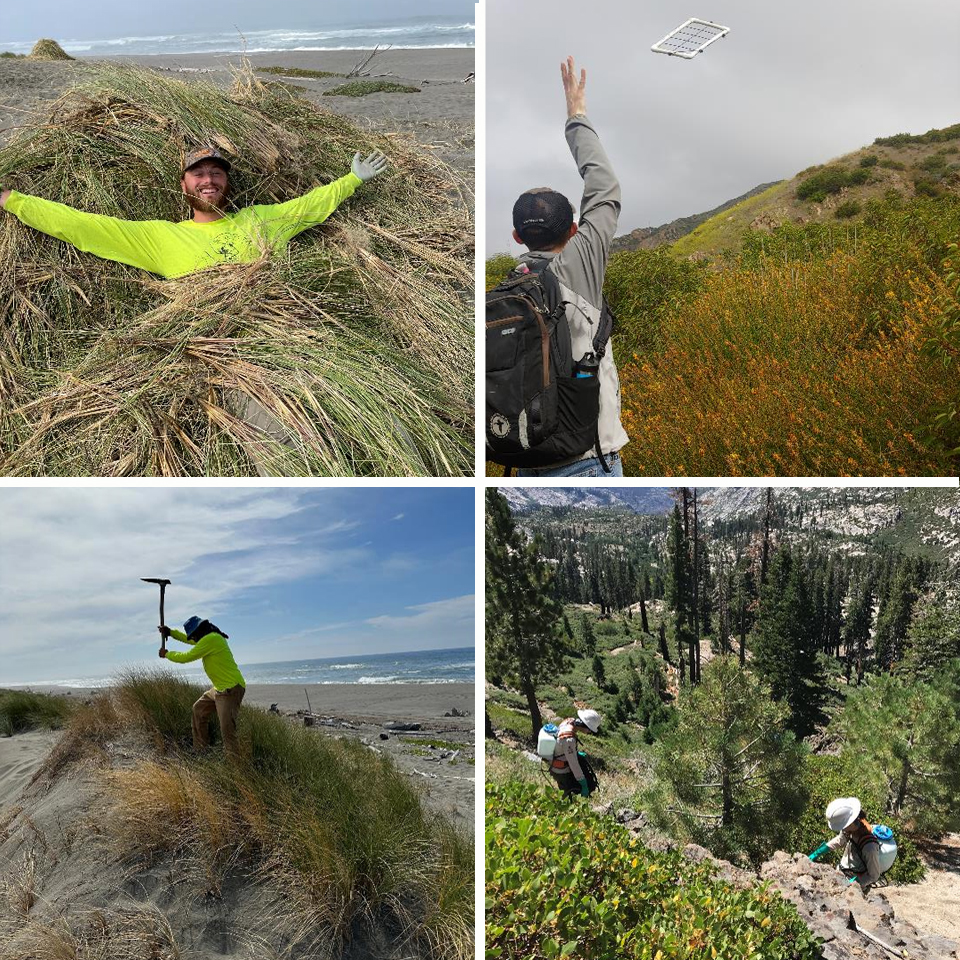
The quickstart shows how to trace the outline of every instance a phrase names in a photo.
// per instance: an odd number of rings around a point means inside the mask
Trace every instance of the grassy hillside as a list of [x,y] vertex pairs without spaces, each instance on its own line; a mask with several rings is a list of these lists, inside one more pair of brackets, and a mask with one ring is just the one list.
[[[721,260],[737,253],[745,235],[750,231],[768,233],[782,224],[837,223],[856,223],[865,216],[869,201],[894,196],[908,199],[917,196],[960,196],[960,129],[958,125],[917,135],[902,134],[876,140],[873,144],[823,164],[812,166],[727,209],[723,209],[676,240],[670,248],[679,256]],[[630,235],[618,239],[618,244],[626,249]],[[675,223],[695,222],[695,218],[685,218]]]

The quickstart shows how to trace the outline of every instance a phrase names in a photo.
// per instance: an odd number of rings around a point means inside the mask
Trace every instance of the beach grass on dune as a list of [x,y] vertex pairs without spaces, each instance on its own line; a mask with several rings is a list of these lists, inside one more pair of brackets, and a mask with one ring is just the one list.
[[383,80],[355,80],[324,92],[323,96],[340,96],[361,97],[380,92],[393,93],[421,93],[421,88]]
[[[132,724],[147,731],[157,745],[164,744],[167,754],[107,774],[112,807],[106,820],[115,850],[127,859],[169,857],[199,865],[209,892],[218,893],[223,880],[237,871],[277,883],[289,891],[282,907],[287,921],[295,917],[305,947],[336,951],[349,939],[362,935],[366,924],[386,925],[423,955],[458,960],[473,955],[473,845],[445,821],[426,812],[407,777],[389,761],[356,741],[335,738],[292,725],[288,720],[255,708],[242,708],[238,728],[243,758],[235,764],[224,760],[219,748],[199,757],[183,747],[190,743],[190,707],[201,688],[158,672],[131,671],[122,676],[110,694],[117,732]],[[73,726],[81,732],[73,749],[81,754],[86,735],[103,741],[104,730],[91,715],[104,714],[96,705],[80,710]]]
[[304,232],[281,254],[169,281],[89,255],[23,226],[12,216],[0,217],[0,395],[0,470],[4,475],[265,476],[464,475],[473,466],[473,231],[470,200],[457,174],[401,137],[375,135],[246,70],[229,92],[205,81],[185,82],[147,70],[98,64],[81,68],[81,84],[24,125],[0,151],[0,178],[6,186],[88,211],[129,219],[182,220],[189,215],[178,186],[183,152],[198,143],[213,143],[233,158],[232,199],[236,207],[287,200],[347,173],[353,153],[382,149],[391,161],[389,173],[356,193],[324,225]]
[[70,718],[75,706],[68,697],[33,693],[28,691],[8,690],[0,690],[0,736],[6,736],[36,728],[57,729],[62,728]]

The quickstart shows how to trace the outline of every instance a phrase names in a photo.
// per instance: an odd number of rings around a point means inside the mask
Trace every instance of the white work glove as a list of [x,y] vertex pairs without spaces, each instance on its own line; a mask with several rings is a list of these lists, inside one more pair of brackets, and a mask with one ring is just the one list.
[[381,151],[376,150],[363,160],[359,151],[354,156],[351,168],[353,174],[365,182],[384,172],[388,165],[388,160]]

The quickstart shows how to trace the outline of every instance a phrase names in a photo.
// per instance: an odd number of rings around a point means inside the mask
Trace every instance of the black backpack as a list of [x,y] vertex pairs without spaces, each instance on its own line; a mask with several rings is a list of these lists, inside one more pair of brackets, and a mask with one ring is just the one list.
[[575,359],[572,355],[572,338],[559,282],[546,259],[518,266],[501,285],[486,294],[486,457],[506,467],[505,476],[514,467],[537,468],[573,460],[595,446],[605,471],[610,472],[599,446],[599,363],[604,354],[615,319],[604,300],[599,327],[593,342],[593,355]]

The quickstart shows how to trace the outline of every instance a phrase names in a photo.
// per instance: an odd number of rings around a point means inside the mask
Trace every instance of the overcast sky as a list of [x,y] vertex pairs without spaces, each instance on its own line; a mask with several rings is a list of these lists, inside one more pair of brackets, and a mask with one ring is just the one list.
[[0,48],[3,41],[32,41],[45,36],[61,39],[107,39],[133,35],[221,32],[236,27],[241,30],[306,29],[344,24],[348,25],[439,14],[465,16],[472,20],[475,9],[473,0],[380,0],[284,0],[280,3],[266,3],[261,0],[232,0],[225,4],[198,3],[194,0],[164,0],[160,3],[144,3],[133,0],[89,0],[74,5],[61,0],[31,0],[26,3],[6,3],[0,18]]
[[474,646],[474,490],[470,489],[364,488],[315,490],[244,488],[6,488],[0,488],[0,685],[104,677],[126,664],[156,664],[159,587],[139,581],[141,576],[170,578],[165,604],[166,624],[178,627],[193,614],[211,619],[227,632],[238,663],[249,663]]
[[[582,186],[563,138],[565,107],[559,72],[559,61],[572,53],[587,70],[587,108],[623,185],[621,233],[706,211],[765,182],[779,180],[897,132],[919,132],[960,122],[960,3],[953,0],[809,0],[802,4],[783,4],[762,0],[702,0],[690,5],[671,0],[551,0],[548,12],[524,18],[513,0],[487,0],[487,253],[521,250],[511,239],[511,208],[518,194],[535,186],[552,186],[578,205]],[[691,16],[727,25],[731,32],[690,61],[652,53],[650,46]]]

